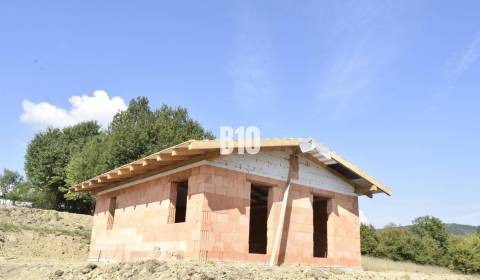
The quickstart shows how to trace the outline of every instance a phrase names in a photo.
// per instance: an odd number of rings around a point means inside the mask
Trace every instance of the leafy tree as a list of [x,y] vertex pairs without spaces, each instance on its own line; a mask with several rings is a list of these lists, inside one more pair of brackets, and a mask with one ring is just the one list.
[[131,100],[127,109],[127,110],[117,113],[114,117],[109,129],[109,134],[112,142],[111,158],[110,167],[114,167],[119,166],[134,160],[151,151],[155,141],[155,135],[160,132],[153,130],[155,119],[154,111],[152,112],[147,98],[136,98],[138,99]]
[[154,130],[161,133],[156,134],[157,138],[152,152],[167,148],[185,141],[193,139],[197,140],[208,139],[214,139],[213,134],[202,127],[199,122],[193,120],[189,117],[187,109],[179,107],[173,108],[163,104],[159,110],[155,111],[156,119]]
[[174,108],[164,105],[159,110],[151,110],[147,97],[140,97],[130,101],[127,110],[117,113],[114,117],[109,129],[109,134],[111,138],[111,145],[109,166],[112,168],[119,166],[160,150],[191,139],[213,139],[212,133],[204,130],[200,124],[189,117],[188,112],[185,108]]
[[66,169],[67,177],[66,181],[69,186],[73,185],[105,172],[110,169],[109,161],[110,139],[107,134],[100,134],[90,139],[85,145],[81,151],[73,155]]
[[14,188],[9,192],[7,193],[6,198],[13,201],[17,201],[32,202],[34,199],[34,195],[35,197],[33,186],[28,182],[21,182],[17,184],[16,184]]
[[460,271],[464,273],[480,273],[480,234],[473,234],[469,236],[457,236],[453,237],[449,245],[448,252],[451,257],[450,268]]
[[422,237],[410,231],[396,227],[386,227],[378,233],[379,241],[376,256],[388,258],[397,261],[411,261],[422,264],[436,264],[437,259],[442,255],[441,251],[437,243],[431,237]]
[[0,177],[0,197],[5,198],[9,192],[13,190],[17,184],[21,183],[23,180],[23,178],[18,172],[7,169],[4,169],[3,173]]
[[376,254],[378,243],[378,238],[377,233],[375,229],[372,225],[361,224],[360,230],[361,240],[361,253],[365,255],[372,255],[372,256]]
[[67,201],[64,196],[67,191],[69,186],[66,181],[66,167],[74,154],[80,151],[88,140],[100,133],[100,126],[95,122],[86,122],[69,127],[62,129],[64,130],[50,128],[45,131],[37,133],[27,147],[25,166],[26,173],[29,180],[38,193],[36,202],[38,207],[72,211],[77,212],[89,212],[92,205],[85,205],[81,202]]
[[450,235],[444,232],[443,223],[438,219],[430,216],[420,217],[415,219],[412,227],[408,228],[403,228],[392,224],[382,229],[375,231],[372,226],[361,225],[361,242],[362,254],[367,254],[378,257],[391,259],[397,261],[411,261],[416,263],[438,265],[447,267],[465,273],[480,273],[480,232],[466,236]]
[[[68,186],[71,186],[105,172],[112,168],[109,164],[110,148],[111,147],[110,138],[105,134],[101,134],[94,137],[87,142],[81,151],[74,155],[67,166],[66,170],[67,176],[66,181]],[[87,204],[93,204],[93,199],[89,193],[75,193],[69,192],[64,196],[69,200],[79,200]]]
[[441,220],[435,217],[429,216],[422,216],[424,217],[419,217],[414,220],[412,224],[411,230],[415,233],[422,237],[430,237],[438,243],[440,247],[446,250],[447,248],[447,244],[449,237],[448,233],[444,225]]

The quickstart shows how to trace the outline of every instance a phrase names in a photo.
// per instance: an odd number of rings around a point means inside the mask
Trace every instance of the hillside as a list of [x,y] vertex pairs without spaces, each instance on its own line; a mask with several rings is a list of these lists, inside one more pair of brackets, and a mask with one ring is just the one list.
[[61,260],[85,260],[88,252],[92,216],[88,216],[47,210],[0,206],[0,257],[39,258],[53,258]]
[[278,267],[270,267],[265,265],[213,262],[201,263],[190,261],[175,260],[168,262],[152,260],[133,263],[105,264],[88,264],[86,260],[88,251],[89,235],[92,217],[90,216],[43,210],[0,206],[0,279],[7,279],[191,279],[347,279],[356,279],[360,280],[373,279],[446,279],[480,279],[478,276],[467,276],[456,274],[444,268],[417,265],[410,263],[395,262],[367,257],[363,259],[365,271],[360,270],[324,268],[302,265],[286,265]]
[[[448,233],[454,235],[466,235],[475,233],[479,227],[470,225],[466,225],[453,223],[444,223],[445,227]],[[411,228],[411,224],[406,226],[400,226],[400,228],[409,229]]]
[[453,223],[446,223],[445,226],[448,232],[449,233],[455,235],[463,235],[475,233],[480,226],[478,227],[470,225],[466,225]]

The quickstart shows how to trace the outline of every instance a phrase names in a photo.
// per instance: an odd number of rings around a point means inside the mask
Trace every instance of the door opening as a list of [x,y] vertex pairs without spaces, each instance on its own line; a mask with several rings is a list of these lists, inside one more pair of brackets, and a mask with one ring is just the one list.
[[313,196],[313,220],[314,230],[313,237],[314,245],[313,256],[320,258],[326,258],[328,253],[327,246],[327,223],[328,219],[327,204],[327,199],[319,197]]
[[180,182],[176,184],[176,191],[175,212],[175,217],[174,222],[177,223],[182,223],[186,221],[187,200],[188,192],[188,181],[183,181],[185,182]]
[[250,206],[249,243],[249,253],[260,254],[267,254],[267,231],[268,209],[268,197],[269,189],[266,187],[251,185]]

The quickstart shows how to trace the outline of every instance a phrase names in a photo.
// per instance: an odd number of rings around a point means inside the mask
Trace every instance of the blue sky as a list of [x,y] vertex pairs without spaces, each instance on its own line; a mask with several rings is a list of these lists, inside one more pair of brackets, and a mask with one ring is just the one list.
[[[118,109],[135,96],[148,96],[154,107],[164,104],[187,107],[193,117],[218,135],[219,126],[255,125],[261,128],[262,137],[313,137],[332,148],[393,189],[394,197],[377,196],[373,199],[361,198],[360,207],[371,223],[380,227],[390,222],[408,224],[415,217],[427,214],[438,216],[445,221],[480,225],[480,187],[478,182],[480,146],[480,1],[252,1],[78,1],[5,1],[0,4],[0,79],[1,109],[0,166],[22,171],[26,145],[36,131],[49,124],[59,126],[90,117],[105,121],[101,108]],[[93,98],[95,90],[100,98]]]

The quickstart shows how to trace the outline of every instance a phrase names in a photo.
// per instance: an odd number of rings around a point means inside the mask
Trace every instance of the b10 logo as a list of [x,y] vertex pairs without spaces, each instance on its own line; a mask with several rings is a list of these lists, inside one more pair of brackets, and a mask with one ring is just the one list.
[[[241,126],[234,130],[232,127],[222,126],[220,129],[220,151],[222,155],[227,155],[232,154],[237,147],[238,154],[244,154],[245,152],[249,154],[257,154],[260,150],[261,141],[260,134],[260,130],[258,127],[252,126],[247,127]],[[238,144],[239,145],[235,146],[235,138]]]

